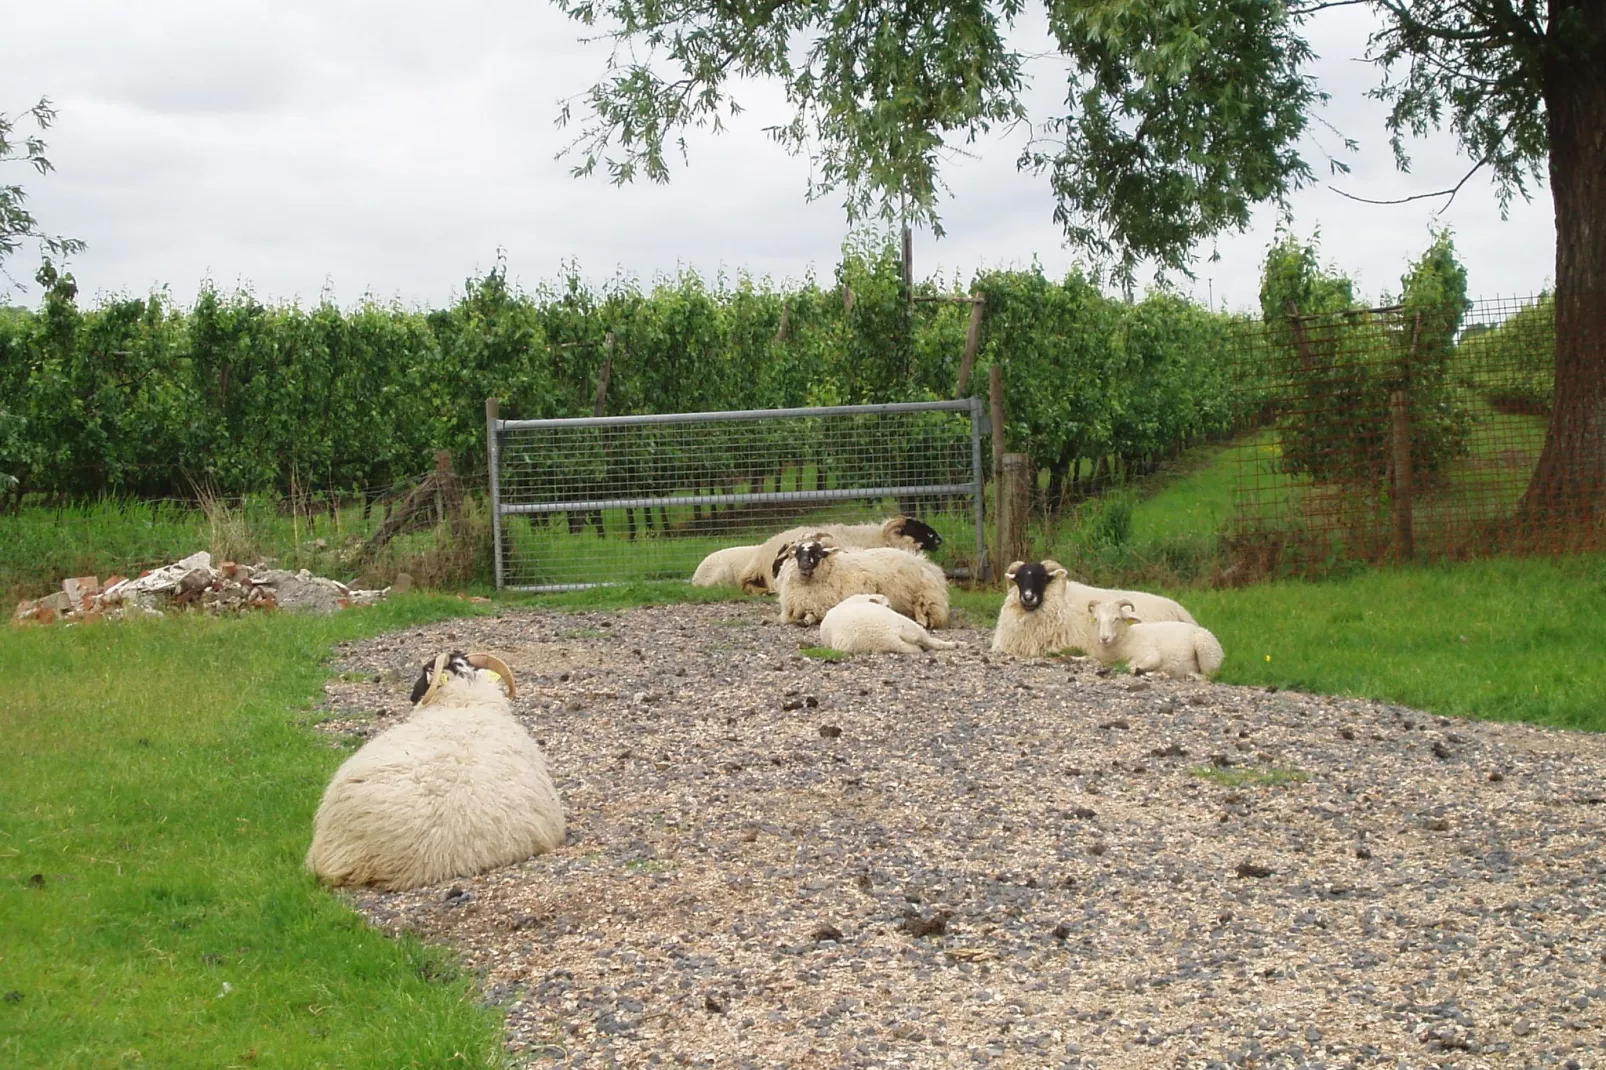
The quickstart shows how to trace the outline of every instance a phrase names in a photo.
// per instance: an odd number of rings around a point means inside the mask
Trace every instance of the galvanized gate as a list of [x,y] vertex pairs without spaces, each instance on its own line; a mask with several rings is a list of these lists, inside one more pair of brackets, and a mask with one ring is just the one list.
[[502,420],[494,399],[487,401],[487,428],[497,587],[525,591],[557,591],[644,580],[689,579],[704,556],[720,548],[759,543],[778,530],[811,523],[872,521],[896,513],[916,516],[941,532],[945,544],[933,555],[954,575],[980,575],[985,567],[982,448],[984,410],[978,398],[954,401],[541,420]]

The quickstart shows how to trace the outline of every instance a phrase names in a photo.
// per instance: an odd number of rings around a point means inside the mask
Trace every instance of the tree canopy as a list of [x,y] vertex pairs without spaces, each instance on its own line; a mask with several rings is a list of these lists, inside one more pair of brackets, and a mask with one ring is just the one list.
[[1056,217],[1072,245],[1110,260],[1126,278],[1142,260],[1184,271],[1202,239],[1246,226],[1257,204],[1285,203],[1290,192],[1316,179],[1304,137],[1325,94],[1312,76],[1307,29],[1331,9],[1364,6],[1378,18],[1366,57],[1379,69],[1372,95],[1390,105],[1386,122],[1399,167],[1408,168],[1410,138],[1443,128],[1457,137],[1473,171],[1488,170],[1503,205],[1547,178],[1557,212],[1557,414],[1529,503],[1578,498],[1588,514],[1606,510],[1606,299],[1606,41],[1606,3],[1596,0],[1044,0],[1043,15],[1065,71],[1062,103],[1049,115],[1026,114],[1024,59],[1010,35],[1028,13],[1024,0],[554,0],[564,11],[613,41],[606,75],[563,109],[559,121],[577,123],[576,173],[604,170],[614,182],[670,177],[669,157],[690,127],[719,127],[741,109],[732,89],[743,78],[781,83],[793,115],[770,134],[814,164],[810,196],[841,192],[851,217],[900,217],[940,228],[941,160],[1000,125],[1031,122],[1034,137],[1018,163],[1048,176]]

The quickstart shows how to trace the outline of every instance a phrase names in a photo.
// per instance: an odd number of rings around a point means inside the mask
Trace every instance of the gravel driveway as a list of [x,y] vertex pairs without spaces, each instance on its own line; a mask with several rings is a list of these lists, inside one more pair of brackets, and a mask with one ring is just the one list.
[[526,611],[424,627],[342,647],[329,693],[331,733],[366,736],[402,716],[419,663],[439,649],[485,649],[506,659],[520,678],[516,708],[546,750],[569,814],[569,845],[517,866],[408,893],[358,892],[353,902],[376,925],[459,947],[507,1018],[507,1045],[535,1065],[754,1067],[1606,1066],[1606,737],[1443,718],[1388,704],[1112,674],[1082,659],[1021,661],[987,654],[987,633],[957,628],[958,651],[823,662],[799,654],[818,631],[779,625],[773,605],[735,603],[572,614]]

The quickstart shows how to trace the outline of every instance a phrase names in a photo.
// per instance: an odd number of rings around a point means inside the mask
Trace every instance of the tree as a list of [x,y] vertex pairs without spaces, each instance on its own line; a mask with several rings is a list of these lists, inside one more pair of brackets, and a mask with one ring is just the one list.
[[[1407,139],[1447,125],[1477,170],[1491,172],[1503,204],[1548,177],[1556,214],[1556,396],[1547,442],[1521,510],[1533,521],[1594,520],[1606,514],[1606,137],[1606,2],[1590,0],[1044,0],[1049,30],[1067,68],[1063,113],[1035,119],[1040,134],[1018,162],[1048,176],[1057,218],[1072,244],[1114,260],[1123,276],[1147,258],[1166,269],[1185,271],[1198,241],[1248,223],[1252,210],[1316,179],[1300,148],[1314,106],[1327,98],[1304,71],[1312,57],[1304,29],[1328,9],[1364,5],[1380,20],[1367,56],[1381,72],[1373,95],[1391,105],[1387,122],[1399,166],[1409,167]],[[583,95],[576,173],[603,168],[615,182],[669,178],[667,153],[690,127],[719,126],[740,109],[730,90],[736,78],[780,81],[794,113],[770,134],[816,166],[810,196],[843,191],[850,216],[910,217],[939,229],[940,160],[997,125],[1029,121],[1022,99],[1024,57],[1006,39],[1026,6],[1019,0],[554,0],[578,22],[604,25],[614,47],[606,76]],[[559,122],[574,121],[573,103],[564,105]]]
[[[4,262],[9,255],[17,251],[25,240],[35,240],[42,253],[62,257],[81,251],[85,244],[78,240],[48,234],[41,230],[37,221],[25,208],[26,194],[20,183],[0,183],[0,272],[4,271]],[[51,126],[57,115],[48,98],[42,98],[27,112],[11,114],[0,113],[0,164],[21,164],[31,167],[41,176],[55,169],[45,154],[46,146],[40,135]],[[18,126],[30,117],[36,130],[33,134],[18,135]]]

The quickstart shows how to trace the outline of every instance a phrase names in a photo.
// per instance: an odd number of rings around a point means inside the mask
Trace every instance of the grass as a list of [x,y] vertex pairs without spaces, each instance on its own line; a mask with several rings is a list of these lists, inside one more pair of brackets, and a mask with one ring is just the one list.
[[446,953],[372,931],[341,901],[320,888],[301,868],[314,810],[328,776],[344,756],[306,728],[332,643],[464,613],[468,602],[411,595],[385,605],[323,617],[263,614],[227,620],[199,616],[68,628],[10,629],[0,634],[0,678],[6,686],[0,752],[9,755],[0,804],[0,1065],[68,1067],[422,1067],[502,1065],[500,1016],[473,1001],[470,984]]
[[409,571],[421,585],[459,585],[478,577],[490,582],[491,564],[488,510],[471,495],[464,515],[474,536],[467,547],[450,538],[445,528],[401,535],[377,553],[358,553],[363,540],[378,529],[384,517],[377,506],[365,520],[359,506],[342,507],[333,516],[320,512],[309,518],[282,513],[277,502],[264,498],[209,502],[206,508],[175,501],[142,502],[114,499],[56,507],[28,503],[16,514],[0,515],[0,596],[11,601],[50,593],[65,577],[91,575],[104,579],[114,574],[132,577],[205,548],[218,560],[238,560],[253,564],[265,559],[289,569],[308,568],[319,574],[365,586],[385,586],[399,571]]
[[808,645],[800,646],[800,652],[803,656],[820,661],[837,662],[848,659],[849,655],[845,652],[828,647]]

